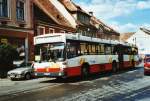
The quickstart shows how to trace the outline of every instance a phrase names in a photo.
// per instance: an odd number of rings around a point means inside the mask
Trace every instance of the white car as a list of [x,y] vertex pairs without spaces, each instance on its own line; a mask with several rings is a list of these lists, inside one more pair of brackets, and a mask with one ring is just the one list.
[[8,71],[7,75],[9,79],[10,78],[11,80],[24,79],[28,80],[31,79],[33,76],[34,78],[34,70],[31,64],[32,63],[27,63],[26,65],[24,62],[24,65],[22,65],[15,69]]

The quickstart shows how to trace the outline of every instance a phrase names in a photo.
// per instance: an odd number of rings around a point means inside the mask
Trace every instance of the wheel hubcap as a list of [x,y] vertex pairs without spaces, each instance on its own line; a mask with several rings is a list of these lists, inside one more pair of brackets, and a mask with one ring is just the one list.
[[89,74],[88,73],[86,68],[83,68],[83,74],[85,75]]
[[30,75],[28,73],[26,76],[27,81],[29,78],[30,80]]

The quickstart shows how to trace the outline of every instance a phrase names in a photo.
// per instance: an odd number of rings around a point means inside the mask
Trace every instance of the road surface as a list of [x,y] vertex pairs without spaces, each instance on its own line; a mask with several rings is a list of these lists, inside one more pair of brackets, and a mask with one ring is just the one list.
[[88,79],[86,80],[81,80],[78,78],[74,78],[62,80],[58,80],[50,78],[44,78],[36,79],[25,81],[11,81],[7,79],[0,80],[0,101],[150,101],[150,76],[145,76],[143,73],[143,67],[137,67],[136,69],[132,69],[130,70],[124,71],[114,74],[109,73],[93,75]]

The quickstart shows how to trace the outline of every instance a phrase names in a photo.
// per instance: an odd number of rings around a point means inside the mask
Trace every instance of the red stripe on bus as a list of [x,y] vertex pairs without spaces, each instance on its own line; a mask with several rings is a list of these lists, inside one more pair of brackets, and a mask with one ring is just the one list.
[[104,64],[100,64],[92,65],[90,69],[90,73],[96,73],[105,71],[109,71],[112,70],[112,64],[108,63]]
[[[111,63],[107,63],[105,64],[100,64],[90,65],[90,71],[89,69],[90,73],[96,73],[106,71],[111,71],[112,69],[112,64]],[[67,75],[67,77],[78,76],[82,75],[81,74],[81,66],[78,66],[74,67],[70,67],[64,68],[64,71]],[[35,72],[60,72],[60,68],[39,68],[35,70],[37,71]],[[128,68],[132,66],[132,65],[130,61],[126,61],[125,63],[124,61],[124,68]]]
[[[108,63],[109,64],[99,64],[91,65],[90,68],[90,73],[96,73],[104,71],[108,71],[112,70],[112,64]],[[66,70],[64,70],[66,73],[68,77],[76,76],[80,76],[81,74],[81,66],[76,66],[78,67],[69,67],[64,69]]]
[[36,72],[59,72],[60,70],[60,68],[40,68],[36,69]]
[[132,63],[129,61],[125,61],[124,64],[124,68],[128,68],[132,66]]
[[49,68],[48,67],[47,72],[59,72],[60,70],[60,68]]
[[78,76],[81,75],[81,67],[79,66],[75,67],[69,67],[64,69],[66,70],[64,70],[67,74],[68,77],[74,76]]
[[38,72],[45,72],[47,70],[44,68],[36,68],[35,71]]
[[109,64],[105,64],[105,71],[111,71],[112,69],[112,63],[107,63]]
[[[90,73],[96,73],[101,71],[102,70],[100,65],[98,64],[94,65],[91,65],[90,68]],[[102,66],[102,68],[103,68],[103,67]]]

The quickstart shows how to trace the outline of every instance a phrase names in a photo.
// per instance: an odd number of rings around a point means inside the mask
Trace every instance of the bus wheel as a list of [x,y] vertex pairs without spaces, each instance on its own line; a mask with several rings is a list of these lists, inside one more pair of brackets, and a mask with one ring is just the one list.
[[112,71],[113,73],[117,72],[117,62],[115,60],[112,64]]
[[56,77],[56,80],[62,80],[64,78],[60,77]]
[[67,79],[67,76],[59,76],[55,78],[58,80]]
[[136,61],[132,60],[132,68],[136,67],[135,66],[135,62]]
[[89,65],[90,64],[87,63],[83,64],[83,65],[81,69],[81,73],[82,79],[87,79],[89,75]]

